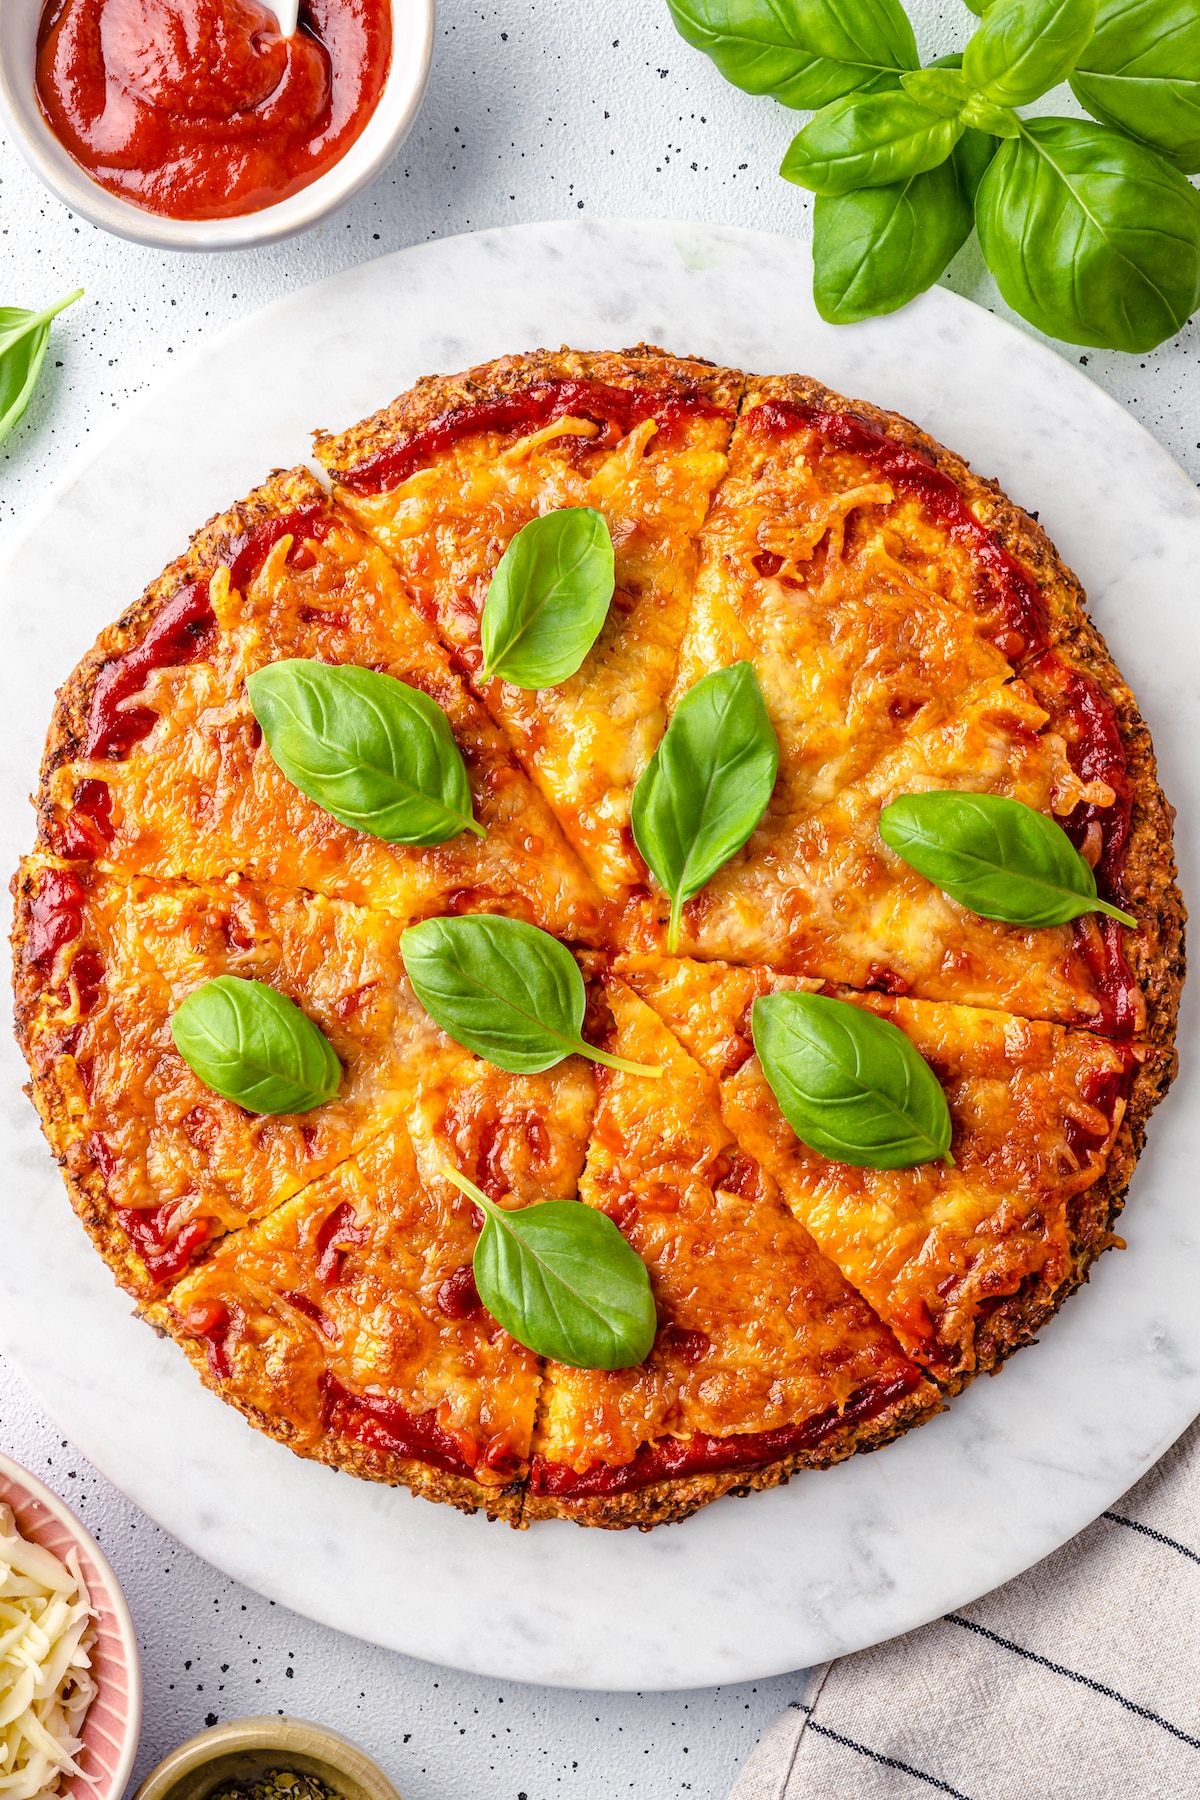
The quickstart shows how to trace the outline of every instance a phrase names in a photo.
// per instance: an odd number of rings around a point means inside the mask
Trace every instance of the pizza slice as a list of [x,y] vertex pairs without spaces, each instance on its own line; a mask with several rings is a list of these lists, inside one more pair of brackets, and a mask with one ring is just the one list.
[[[415,605],[438,629],[542,790],[600,888],[614,898],[645,879],[628,827],[630,794],[660,737],[695,572],[699,529],[721,475],[743,378],[736,373],[643,347],[621,355],[541,352],[501,360],[457,376],[426,379],[380,414],[342,435],[317,438],[316,453],[329,472],[339,501],[387,551]],[[616,557],[616,590],[605,626],[577,675],[535,694],[497,679],[481,683],[480,619],[489,584],[503,551],[520,528],[544,513],[564,507],[595,507],[609,524]]]
[[[481,704],[473,698],[428,624],[412,610],[388,561],[334,505],[305,469],[275,477],[246,501],[211,522],[114,629],[106,632],[61,691],[43,765],[40,842],[56,855],[130,873],[211,881],[235,874],[386,908],[407,922],[446,910],[510,913],[584,943],[596,935],[602,901],[545,803]],[[244,687],[249,673],[288,657],[368,666],[419,688],[445,711],[467,768],[476,818],[487,835],[463,834],[430,848],[391,844],[340,824],[283,778],[264,744]]]
[[[404,980],[397,924],[389,915],[246,882],[198,885],[116,877],[35,856],[23,863],[16,882],[17,1030],[33,1072],[33,1092],[54,1149],[66,1171],[75,1207],[123,1286],[139,1294],[155,1292],[216,1236],[261,1215],[360,1148],[404,1108],[422,1068],[434,1068],[439,1037]],[[345,1073],[338,1097],[306,1114],[256,1117],[208,1088],[173,1046],[170,1021],[177,1005],[202,983],[225,973],[265,982],[293,999],[331,1042]]]
[[610,1047],[626,1058],[664,1067],[661,1080],[604,1071],[579,1199],[611,1216],[648,1266],[661,1325],[646,1362],[614,1373],[546,1364],[524,1519],[559,1516],[608,1527],[677,1520],[723,1492],[773,1485],[802,1467],[823,1466],[886,1440],[938,1407],[935,1392],[782,1201],[774,1179],[736,1141],[720,1115],[717,1084],[629,986],[614,979],[607,986],[615,1025]]
[[[1128,887],[1130,746],[1141,725],[1130,695],[1119,723],[1112,708],[1117,674],[1083,613],[1079,589],[1035,524],[901,419],[850,403],[801,377],[752,383],[734,435],[730,468],[702,534],[701,566],[671,705],[711,668],[746,659],[754,666],[780,743],[781,765],[774,795],[755,835],[684,910],[684,948],[700,956],[774,965],[840,982],[1137,1033],[1146,1026],[1137,982],[1121,974],[1129,934],[1091,921],[1032,932],[982,920],[925,881],[883,845],[877,827],[882,808],[903,794],[939,789],[1005,794],[1057,819],[1095,856],[1102,894],[1120,903]],[[1150,763],[1142,834],[1144,866],[1152,866],[1167,824]],[[1138,956],[1144,961],[1162,936],[1168,873],[1149,899]],[[1056,683],[1072,622],[1091,642],[1093,666]]]
[[1110,1229],[1143,1138],[1145,1120],[1170,1078],[1169,1059],[1146,1046],[988,1010],[826,988],[830,994],[893,1021],[910,1038],[944,1086],[953,1124],[953,1168],[938,1162],[901,1170],[858,1168],[827,1160],[801,1143],[783,1117],[753,1048],[750,1012],[755,996],[790,987],[820,985],[764,970],[712,963],[623,960],[617,966],[719,1083],[721,1116],[740,1147],[773,1176],[798,1219],[911,1355],[952,1391],[978,1370],[990,1369],[1027,1338],[1081,1280],[1097,1254],[1115,1241]]
[[518,1522],[521,1479],[527,1469],[539,1384],[538,1361],[483,1311],[475,1291],[471,1262],[477,1232],[469,1204],[454,1188],[424,1185],[404,1122],[395,1118],[373,1142],[258,1223],[228,1236],[145,1315],[178,1340],[207,1384],[261,1428],[296,1451],[367,1478],[406,1485],[422,1495]]

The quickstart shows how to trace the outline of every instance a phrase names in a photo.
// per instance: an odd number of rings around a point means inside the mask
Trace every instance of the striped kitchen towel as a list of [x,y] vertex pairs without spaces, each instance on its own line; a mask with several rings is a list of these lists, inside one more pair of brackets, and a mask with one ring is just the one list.
[[812,1670],[803,1696],[762,1736],[729,1800],[930,1800],[939,1793],[955,1800],[1182,1800],[1200,1796],[1200,1428],[1199,1421],[1128,1495],[1064,1548],[985,1598],[901,1638]]

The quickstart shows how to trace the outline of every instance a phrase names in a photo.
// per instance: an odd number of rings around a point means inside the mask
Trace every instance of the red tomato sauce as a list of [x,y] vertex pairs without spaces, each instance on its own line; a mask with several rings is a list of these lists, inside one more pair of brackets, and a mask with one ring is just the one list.
[[255,212],[303,189],[334,165],[358,137],[377,107],[391,58],[391,0],[302,0],[299,29],[291,40],[280,38],[274,13],[260,0],[47,0],[40,23],[36,83],[41,109],[58,139],[90,176],[110,192],[150,212],[177,219],[210,220]]
[[595,381],[556,379],[491,400],[469,404],[450,411],[355,467],[340,478],[347,490],[364,495],[378,494],[399,484],[462,438],[485,432],[529,434],[567,416],[591,420],[601,428],[597,436],[588,440],[588,448],[610,448],[644,419],[653,417],[664,434],[691,417],[732,417],[700,390],[652,392],[638,388],[619,388]]
[[899,491],[916,497],[929,517],[936,519],[956,542],[964,544],[974,556],[981,576],[981,603],[993,605],[1004,621],[1004,640],[999,646],[1012,662],[1044,647],[1048,636],[1046,612],[1039,589],[1032,577],[970,512],[955,482],[924,455],[901,444],[862,419],[848,413],[835,413],[780,400],[767,400],[744,415],[748,428],[764,435],[784,435],[802,428],[810,429],[829,449],[862,458]]

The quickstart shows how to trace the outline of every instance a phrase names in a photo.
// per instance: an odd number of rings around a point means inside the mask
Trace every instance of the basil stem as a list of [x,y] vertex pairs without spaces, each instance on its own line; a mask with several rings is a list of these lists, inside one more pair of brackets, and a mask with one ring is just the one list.
[[486,835],[474,819],[466,769],[444,713],[426,694],[386,674],[353,665],[331,666],[316,660],[296,659],[273,663],[248,676],[246,688],[271,755],[287,779],[339,822],[389,842],[430,846],[467,831]]
[[602,1370],[624,1369],[642,1362],[653,1347],[658,1318],[645,1265],[605,1213],[577,1201],[549,1201],[512,1211],[499,1207],[465,1176],[446,1164],[441,1172],[481,1209],[486,1216],[472,1260],[476,1286],[483,1305],[516,1341],[535,1353],[571,1367]]
[[662,1068],[631,1063],[586,1043],[580,1035],[586,1008],[586,993],[579,967],[568,949],[545,932],[521,921],[490,915],[430,919],[404,930],[400,943],[406,971],[416,995],[434,1021],[457,1042],[509,1073],[540,1073],[573,1053],[630,1074],[661,1077]]
[[4,439],[24,414],[32,397],[47,349],[52,320],[81,297],[84,290],[77,289],[44,311],[37,312],[13,307],[0,307],[0,442]]
[[673,955],[678,948],[681,908],[751,836],[770,799],[778,767],[778,745],[752,664],[744,661],[705,676],[682,698],[652,759],[635,787],[630,814],[636,845],[671,902],[667,949]]
[[901,797],[882,809],[879,825],[880,838],[904,861],[962,905],[982,917],[1033,928],[1063,924],[1088,911],[1099,911],[1134,929],[1138,920],[1098,896],[1093,870],[1055,820],[1014,799],[998,795],[931,791]]
[[602,514],[591,508],[562,508],[530,521],[516,533],[505,550],[488,589],[481,622],[481,642],[484,655],[483,681],[496,676],[526,690],[554,686],[578,671],[603,626],[614,591],[614,556],[611,535]]
[[339,1088],[342,1072],[335,1050],[318,1027],[288,998],[268,984],[225,974],[202,984],[181,1003],[172,1016],[171,1031],[176,1048],[199,1079],[216,1093],[256,1114],[304,1113],[333,1099]]
[[930,1068],[903,1031],[889,1021],[856,1005],[816,994],[788,991],[756,997],[751,1016],[753,1038],[765,1075],[786,1119],[801,1141],[822,1156],[857,1167],[903,1169],[939,1159],[953,1166],[950,1150],[952,1123],[944,1091]]

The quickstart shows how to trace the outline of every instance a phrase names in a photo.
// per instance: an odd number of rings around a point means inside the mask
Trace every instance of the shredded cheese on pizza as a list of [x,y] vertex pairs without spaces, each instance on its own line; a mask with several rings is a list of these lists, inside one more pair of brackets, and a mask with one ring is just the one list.
[[26,1540],[18,1531],[11,1508],[0,1502],[0,1793],[7,1800],[31,1800],[57,1790],[63,1775],[88,1779],[75,1760],[82,1747],[81,1732],[87,1711],[99,1690],[91,1670],[91,1651],[95,1641],[94,1608],[74,1548],[65,1563],[44,1548]]

